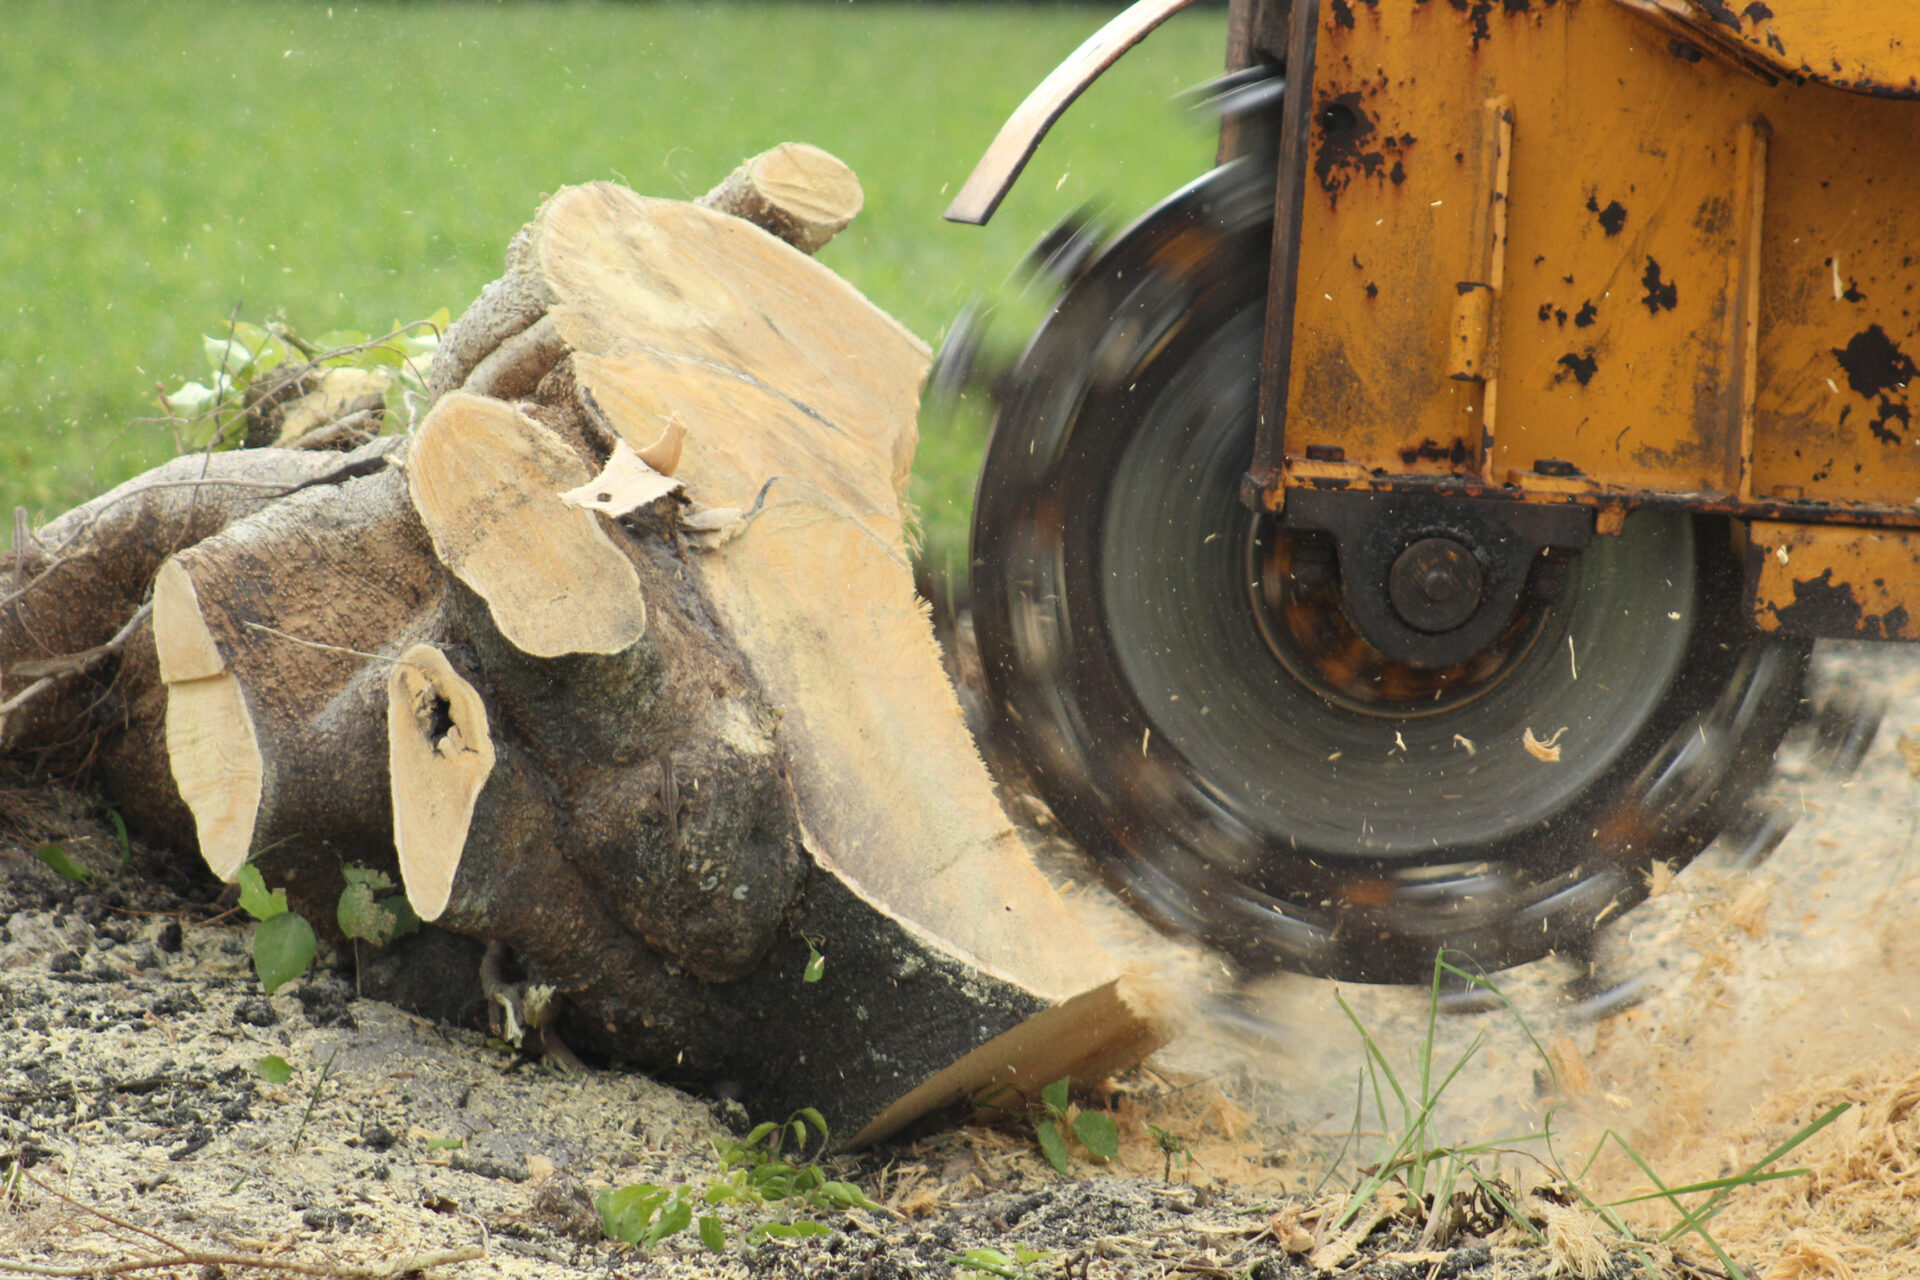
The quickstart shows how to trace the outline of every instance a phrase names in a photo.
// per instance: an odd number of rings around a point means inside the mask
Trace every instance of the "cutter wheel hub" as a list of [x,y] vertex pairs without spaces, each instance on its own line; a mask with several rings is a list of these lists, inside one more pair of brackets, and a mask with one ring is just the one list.
[[1431,536],[1413,543],[1395,559],[1388,580],[1388,594],[1397,615],[1409,626],[1429,634],[1454,630],[1471,618],[1481,605],[1484,576],[1470,549],[1452,538]]

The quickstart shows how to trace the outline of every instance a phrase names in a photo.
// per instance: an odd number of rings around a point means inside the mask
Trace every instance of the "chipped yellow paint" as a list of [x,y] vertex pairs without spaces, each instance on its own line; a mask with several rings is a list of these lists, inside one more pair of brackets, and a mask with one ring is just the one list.
[[1911,611],[1920,579],[1920,531],[1756,521],[1749,526],[1748,579],[1754,622],[1764,631],[1810,637],[1877,639],[1920,639],[1920,618]]
[[[1570,500],[1568,475],[1590,503],[1682,500],[1736,514],[1920,525],[1920,455],[1906,387],[1920,352],[1920,103],[1764,78],[1700,52],[1622,1],[1581,0],[1455,5],[1414,0],[1322,0],[1307,162],[1285,447],[1287,484],[1333,481],[1322,466],[1303,466],[1308,447],[1379,488],[1408,477],[1455,477],[1550,500]],[[1461,333],[1480,321],[1458,315],[1462,284],[1487,284],[1494,265],[1503,270],[1494,292],[1485,382],[1459,379]],[[1488,229],[1496,203],[1507,221],[1497,262],[1488,262]],[[1502,102],[1511,143],[1487,127],[1485,104]],[[1497,423],[1488,431],[1489,390],[1497,381]],[[1920,40],[1900,56],[1920,73]],[[1799,11],[1781,0],[1775,30]]]
[[1656,0],[1710,40],[1737,46],[1779,75],[1825,83],[1859,92],[1898,96],[1920,96],[1920,5],[1906,0]]

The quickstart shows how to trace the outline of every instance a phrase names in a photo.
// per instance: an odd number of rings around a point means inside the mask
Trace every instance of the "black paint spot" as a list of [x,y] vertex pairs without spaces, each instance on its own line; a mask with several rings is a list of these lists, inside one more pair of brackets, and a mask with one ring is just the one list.
[[1920,375],[1920,369],[1892,340],[1877,323],[1855,335],[1845,349],[1833,349],[1833,353],[1847,374],[1850,389],[1864,398],[1880,397],[1893,390],[1904,390],[1915,377]]
[[[1908,385],[1920,372],[1920,367],[1896,345],[1877,323],[1853,337],[1846,348],[1832,350],[1847,375],[1850,389],[1865,399],[1878,400],[1876,416],[1868,425],[1871,434],[1884,444],[1900,444],[1904,438],[1901,432],[1911,430],[1911,411],[1904,396]],[[1841,423],[1845,422],[1847,414],[1843,408]]]
[[1753,0],[1753,2],[1748,4],[1742,12],[1747,19],[1756,24],[1770,20],[1774,17],[1774,13],[1769,6],[1757,0]]
[[1865,300],[1866,295],[1857,288],[1857,282],[1849,278],[1846,287],[1842,294],[1844,300],[1855,303]]
[[1404,183],[1406,175],[1403,164],[1397,159],[1393,165],[1389,174],[1390,181],[1396,186]]
[[1493,0],[1463,0],[1448,0],[1456,11],[1468,14],[1472,28],[1472,45],[1477,50],[1479,44],[1490,38],[1489,17]]
[[1531,0],[1503,0],[1504,11],[1509,14],[1530,12],[1531,6]]
[[1852,634],[1857,631],[1863,612],[1848,583],[1832,583],[1832,570],[1829,566],[1817,578],[1793,581],[1794,603],[1775,607],[1774,611],[1783,629],[1797,635]]
[[1876,419],[1868,425],[1875,438],[1886,444],[1901,444],[1903,436],[1890,425],[1896,419],[1905,430],[1911,428],[1911,416],[1909,407],[1904,403],[1885,398],[1880,405]]
[[1420,461],[1445,462],[1455,466],[1464,465],[1468,460],[1469,455],[1464,440],[1456,437],[1449,446],[1442,447],[1430,437],[1422,440],[1417,446],[1403,447],[1398,452],[1403,465],[1411,466]]
[[1590,197],[1587,203],[1588,210],[1595,213],[1606,234],[1610,236],[1617,235],[1623,227],[1627,217],[1627,209],[1617,201],[1611,201],[1603,210],[1599,205],[1596,197]]
[[[1558,364],[1566,368],[1582,387],[1588,385],[1597,372],[1598,366],[1594,353],[1590,350],[1584,354],[1568,353],[1559,359]],[[1561,374],[1556,377],[1556,381],[1564,380],[1567,375]]]
[[1366,296],[1371,299],[1377,298],[1379,290],[1376,283],[1368,282],[1365,287]]
[[1588,300],[1582,306],[1575,316],[1574,321],[1576,327],[1583,328],[1590,327],[1595,323],[1597,315],[1597,309],[1592,301]]
[[1331,10],[1336,24],[1345,29],[1354,29],[1356,21],[1347,0],[1331,0]]
[[1674,310],[1677,306],[1677,283],[1663,281],[1660,265],[1649,255],[1642,281],[1648,292],[1642,300],[1652,314],[1656,315],[1662,310]]
[[1565,309],[1556,308],[1554,313],[1557,324],[1564,327],[1568,317]]
[[1361,106],[1361,92],[1351,91],[1323,103],[1316,114],[1316,126],[1321,137],[1315,161],[1315,174],[1322,188],[1335,202],[1356,173],[1368,176],[1379,176],[1386,170],[1386,158],[1381,151],[1368,149],[1377,127]]
[[1858,637],[1872,639],[1896,639],[1902,636],[1911,618],[1904,607],[1897,605],[1882,615],[1867,615],[1855,596],[1850,583],[1832,581],[1832,568],[1826,568],[1817,578],[1793,581],[1794,603],[1773,608],[1782,630],[1789,634],[1806,637]]
[[1542,303],[1537,313],[1538,319],[1542,322],[1548,322],[1552,320],[1554,310],[1553,303]]
[[1736,31],[1740,29],[1739,17],[1725,0],[1696,0],[1697,6],[1706,11],[1713,20]]

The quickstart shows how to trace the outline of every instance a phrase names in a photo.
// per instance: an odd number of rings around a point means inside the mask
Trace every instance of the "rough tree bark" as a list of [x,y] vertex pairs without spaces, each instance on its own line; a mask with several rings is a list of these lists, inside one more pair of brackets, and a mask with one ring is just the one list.
[[441,341],[429,379],[434,404],[411,435],[341,456],[265,449],[175,461],[16,543],[16,587],[0,609],[0,751],[47,754],[68,742],[101,762],[103,780],[147,831],[194,847],[223,880],[249,859],[328,919],[342,864],[392,869],[423,920],[491,946],[494,988],[502,946],[570,1045],[686,1078],[736,1082],[749,1106],[770,1118],[815,1105],[846,1141],[872,1141],[933,1110],[1006,1086],[1029,1095],[1065,1074],[1088,1083],[1145,1055],[1165,1034],[1152,986],[1123,973],[1068,915],[997,806],[910,581],[903,501],[927,348],[808,255],[859,208],[859,184],[826,153],[788,145],[750,162],[697,205],[648,199],[607,183],[561,190],[511,243],[506,270]]

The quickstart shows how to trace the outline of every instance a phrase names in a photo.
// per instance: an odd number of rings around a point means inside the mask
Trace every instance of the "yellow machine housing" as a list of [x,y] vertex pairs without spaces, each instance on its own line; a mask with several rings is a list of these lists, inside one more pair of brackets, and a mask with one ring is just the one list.
[[1269,4],[1234,8],[1234,60],[1284,60],[1293,79],[1311,69],[1310,112],[1292,154],[1300,175],[1298,226],[1288,225],[1284,175],[1270,329],[1291,334],[1291,350],[1271,354],[1254,478],[1262,502],[1277,511],[1296,487],[1450,492],[1596,507],[1604,535],[1635,505],[1675,505],[1751,519],[1750,586],[1757,625],[1794,634],[1904,637],[1920,604],[1920,441],[1909,399],[1920,347],[1920,103],[1920,3],[1699,0],[1324,0]]

